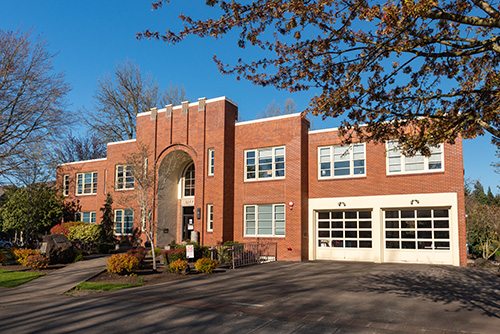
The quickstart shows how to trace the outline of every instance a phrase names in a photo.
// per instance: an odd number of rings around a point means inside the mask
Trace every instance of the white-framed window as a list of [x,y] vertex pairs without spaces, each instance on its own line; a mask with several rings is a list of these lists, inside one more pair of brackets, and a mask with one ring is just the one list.
[[364,143],[357,144],[354,144],[342,146],[330,146],[318,147],[318,177],[321,179],[346,177],[359,176],[366,176],[366,147]]
[[130,165],[116,165],[115,189],[118,190],[127,190],[134,189],[135,181],[134,177],[132,174],[132,166]]
[[96,223],[96,212],[94,211],[90,211],[92,212],[77,212],[75,216],[75,220],[77,221],[81,221],[87,223]]
[[388,141],[386,145],[387,153],[387,174],[396,174],[415,173],[444,171],[443,154],[443,145],[433,146],[429,147],[431,154],[429,157],[424,156],[418,153],[411,157],[404,156],[399,149],[398,141]]
[[450,224],[449,209],[445,208],[423,208],[421,209],[408,209],[394,210],[392,209],[384,211],[385,237],[385,249],[396,249],[441,250],[450,250],[451,237]]
[[69,174],[65,174],[64,176],[63,174],[63,196],[68,196],[69,194]]
[[279,179],[284,178],[285,176],[285,149],[284,145],[279,147],[275,147],[258,149],[248,150],[245,151],[245,180]]
[[209,232],[213,232],[213,204],[207,204],[207,231]]
[[263,237],[285,237],[285,204],[261,204],[259,205],[245,205],[245,236],[248,237],[256,236]]
[[370,210],[364,210],[358,211],[354,210],[350,211],[336,211],[318,212],[318,227],[317,234],[319,247],[349,248],[372,248],[372,214]]
[[185,169],[183,174],[182,183],[183,188],[182,191],[183,197],[194,197],[195,191],[195,168],[194,163],[190,163]]
[[214,170],[215,156],[215,152],[213,148],[212,148],[208,150],[208,175],[210,176],[214,175]]
[[131,235],[133,232],[133,211],[128,209],[118,209],[116,210],[115,211],[115,217],[114,221],[115,221],[114,231],[115,235]]
[[97,179],[98,173],[96,172],[90,172],[88,173],[78,173],[77,176],[77,195],[94,194],[98,193],[97,192]]

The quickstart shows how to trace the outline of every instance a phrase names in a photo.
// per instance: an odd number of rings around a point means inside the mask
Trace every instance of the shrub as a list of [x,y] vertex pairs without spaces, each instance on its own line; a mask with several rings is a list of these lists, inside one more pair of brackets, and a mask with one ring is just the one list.
[[72,226],[70,226],[68,234],[68,239],[72,241],[79,240],[83,242],[96,242],[100,238],[101,234],[101,226],[97,224],[86,223]]
[[102,254],[107,254],[111,251],[115,249],[115,245],[114,243],[104,242],[100,242],[102,243],[98,243],[97,248],[98,248],[98,252]]
[[26,258],[25,262],[25,266],[27,266],[31,268],[31,269],[38,270],[43,269],[48,267],[49,262],[49,258],[45,256],[38,254],[36,255],[30,255]]
[[71,227],[81,225],[86,223],[79,221],[77,222],[67,222],[56,225],[51,228],[50,233],[53,234],[62,234],[68,237],[69,231]]
[[1,265],[5,262],[7,261],[7,257],[5,255],[3,251],[0,251],[0,265]]
[[185,260],[180,260],[180,259],[170,263],[169,267],[171,272],[179,273],[188,268],[188,262]]
[[124,253],[122,254],[116,254],[111,256],[107,261],[107,271],[111,273],[124,274],[131,274],[135,272],[139,267],[140,262],[138,258],[129,254]]
[[179,260],[184,260],[186,259],[185,254],[185,249],[181,248],[176,248],[178,249],[174,249],[162,251],[162,254],[164,258],[164,263],[167,264]]
[[39,255],[38,251],[31,249],[15,249],[14,251],[14,255],[18,263],[24,266],[26,266],[25,262],[27,257],[31,255]]
[[195,264],[195,268],[200,272],[207,273],[212,273],[213,271],[217,266],[217,262],[218,261],[207,258],[200,258],[202,259],[198,259]]
[[[155,252],[155,256],[158,257],[162,255],[162,250],[160,248],[156,247],[154,248]],[[152,252],[150,249],[149,254],[150,255],[152,256]]]
[[131,249],[126,253],[128,254],[135,257],[139,260],[140,264],[142,264],[146,255],[146,250],[143,248],[137,248],[135,249]]
[[84,256],[82,251],[76,250],[74,250],[74,257],[73,262],[78,262],[83,260],[83,256]]

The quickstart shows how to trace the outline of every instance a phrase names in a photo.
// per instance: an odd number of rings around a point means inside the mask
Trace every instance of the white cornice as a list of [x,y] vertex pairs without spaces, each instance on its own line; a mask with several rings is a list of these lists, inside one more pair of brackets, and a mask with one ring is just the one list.
[[135,142],[136,141],[135,137],[134,139],[125,140],[123,141],[113,142],[107,143],[107,146],[114,145],[129,143]]
[[247,121],[239,122],[235,124],[237,126],[251,124],[263,122],[273,121],[287,118],[296,117],[300,117],[301,115],[301,113],[296,113],[292,114],[282,115],[279,116],[264,118]]
[[58,166],[63,166],[76,164],[87,163],[97,162],[101,161],[105,161],[108,159],[106,158],[100,158],[98,159],[86,160],[82,161],[70,162],[68,163],[58,164]]

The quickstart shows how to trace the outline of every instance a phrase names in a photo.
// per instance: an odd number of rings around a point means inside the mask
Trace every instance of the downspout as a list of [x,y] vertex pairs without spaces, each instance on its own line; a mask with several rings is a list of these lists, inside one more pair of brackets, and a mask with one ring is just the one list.
[[[203,172],[202,179],[202,196],[201,219],[201,237],[200,244],[204,246],[205,218],[204,220],[205,214],[205,176],[206,176],[205,172],[206,165],[205,167],[206,161],[206,134],[207,136],[206,129],[206,106],[205,101],[201,102],[200,100],[205,100],[203,98],[199,100],[198,110],[203,112],[203,156],[202,154],[203,159],[202,166],[203,166],[202,171]],[[200,103],[203,103],[203,108],[200,107]]]

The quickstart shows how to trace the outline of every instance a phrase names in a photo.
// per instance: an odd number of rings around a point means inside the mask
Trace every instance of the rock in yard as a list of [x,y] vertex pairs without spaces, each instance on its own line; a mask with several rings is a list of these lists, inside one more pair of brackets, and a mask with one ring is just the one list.
[[49,257],[51,264],[62,263],[68,263],[73,261],[74,253],[73,247],[71,242],[62,234],[54,234],[52,235],[47,235],[43,236],[43,241],[39,251],[43,255]]

